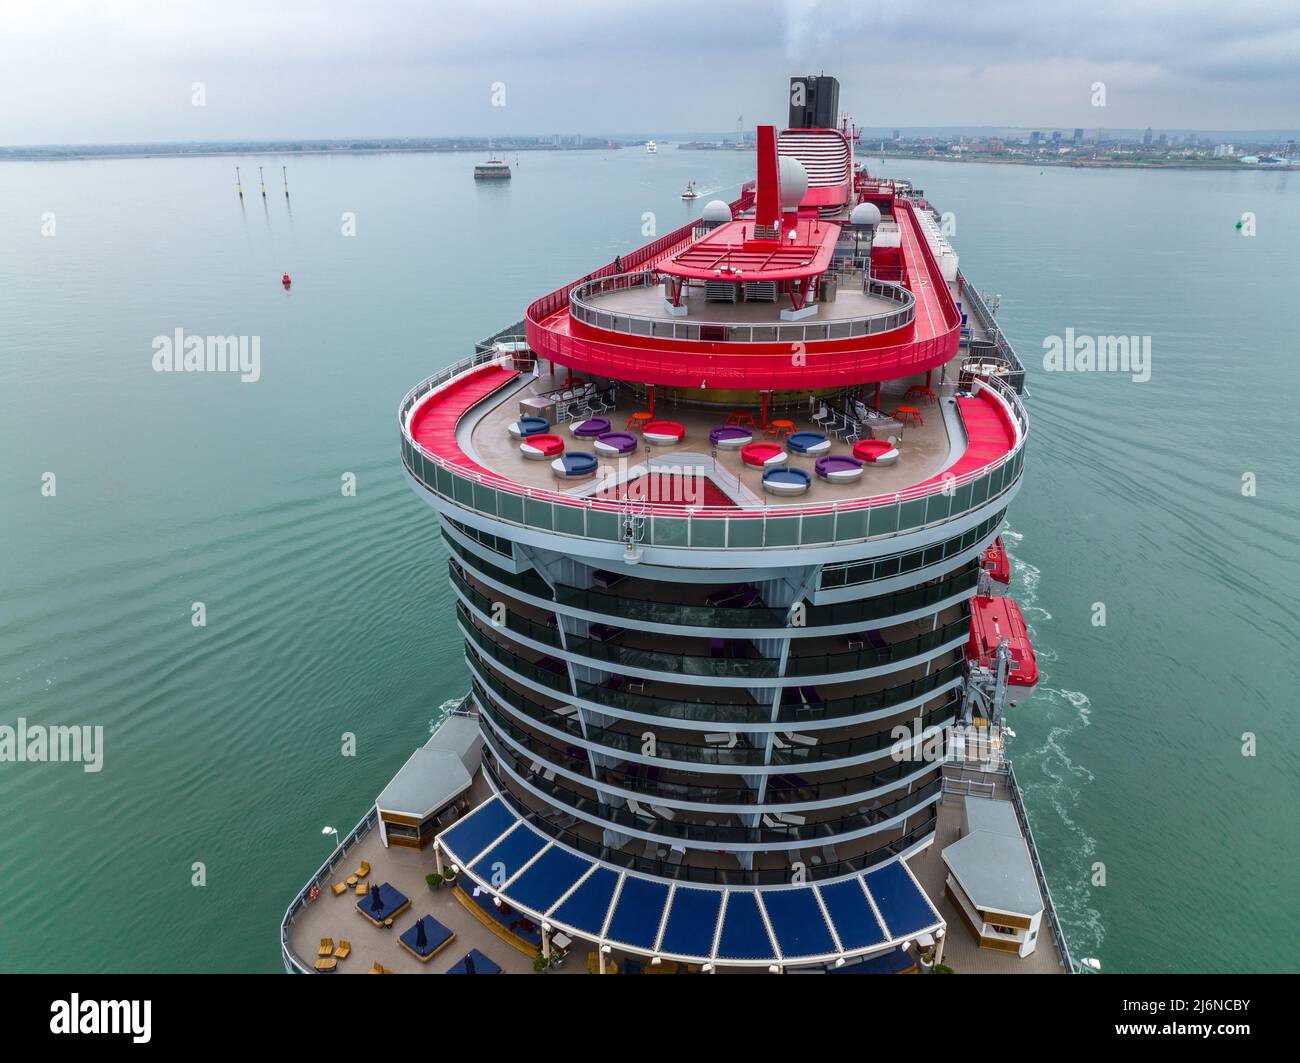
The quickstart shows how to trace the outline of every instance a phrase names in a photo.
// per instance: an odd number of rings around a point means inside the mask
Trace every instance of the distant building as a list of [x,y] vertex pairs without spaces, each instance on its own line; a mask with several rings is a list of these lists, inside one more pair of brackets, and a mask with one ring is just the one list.
[[1150,148],[1153,140],[1153,132],[1151,128],[1147,126],[1142,139],[1143,148]]
[[1037,146],[1041,143],[1042,135],[1038,130],[1031,133],[1030,140],[1030,144],[1033,146]]
[[1054,130],[1051,135],[1051,142],[1053,146],[1059,146],[1062,138],[1062,133],[1058,130]]
[[1083,141],[1084,131],[1082,128],[1075,128],[1073,132],[1073,142],[1076,146],[1081,145]]
[[987,149],[989,153],[998,154],[1005,152],[1006,148],[1005,143],[1001,138],[989,138],[987,145]]
[[893,129],[893,140],[898,141],[900,138],[900,131],[897,129]]

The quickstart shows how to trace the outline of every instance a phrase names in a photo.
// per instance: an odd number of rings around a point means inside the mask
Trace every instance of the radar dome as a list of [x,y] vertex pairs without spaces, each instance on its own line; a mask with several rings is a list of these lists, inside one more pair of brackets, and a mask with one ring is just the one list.
[[878,225],[881,221],[881,215],[879,210],[873,203],[863,202],[853,208],[850,215],[850,223],[854,225]]
[[725,201],[715,199],[705,205],[701,216],[703,221],[707,222],[724,223],[732,220],[731,209]]
[[779,160],[779,182],[781,193],[781,204],[783,211],[794,211],[803,199],[808,190],[808,177],[805,169],[798,159],[790,156],[781,156]]

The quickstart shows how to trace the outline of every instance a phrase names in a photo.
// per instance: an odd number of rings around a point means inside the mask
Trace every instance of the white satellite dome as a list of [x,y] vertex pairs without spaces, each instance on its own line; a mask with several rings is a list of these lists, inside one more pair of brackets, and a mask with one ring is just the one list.
[[715,199],[705,205],[702,212],[702,221],[717,223],[730,222],[732,218],[730,206],[724,201]]
[[790,156],[780,156],[779,161],[779,182],[781,193],[781,206],[784,211],[790,211],[796,209],[807,193],[808,185],[807,171],[799,160]]
[[853,208],[850,215],[850,223],[854,225],[879,225],[881,221],[881,215],[878,207],[869,202],[862,202]]

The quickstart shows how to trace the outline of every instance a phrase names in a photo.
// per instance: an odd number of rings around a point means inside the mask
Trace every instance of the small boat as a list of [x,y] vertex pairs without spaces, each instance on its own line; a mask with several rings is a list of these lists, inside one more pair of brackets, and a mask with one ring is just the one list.
[[287,290],[291,288],[292,281],[290,276],[287,272],[282,275],[282,285]]
[[510,166],[502,160],[491,158],[485,162],[476,165],[474,171],[474,180],[509,180],[512,175]]
[[695,187],[695,182],[691,180],[681,195],[682,200],[693,200],[699,198],[699,194]]
[[997,652],[1000,644],[1004,639],[1008,642],[1009,656],[1005,698],[1008,704],[1014,706],[1028,699],[1033,693],[1039,677],[1036,659],[1023,616],[1016,602],[1007,597],[976,597],[971,600],[970,634],[966,652],[968,662],[977,664],[996,674],[998,667]]
[[489,159],[485,162],[476,165],[474,171],[474,180],[510,180],[512,175],[510,167],[504,160],[496,157],[489,139]]
[[646,151],[650,154],[657,154],[657,143],[653,140],[649,140],[646,145]]
[[981,562],[981,567],[989,573],[990,579],[1004,590],[1009,587],[1010,579],[1010,569],[1009,558],[999,535],[995,540],[993,544],[985,550]]

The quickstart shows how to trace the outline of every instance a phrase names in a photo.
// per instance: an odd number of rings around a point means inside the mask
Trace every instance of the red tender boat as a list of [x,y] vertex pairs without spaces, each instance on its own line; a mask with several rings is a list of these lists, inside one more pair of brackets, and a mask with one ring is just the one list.
[[966,653],[968,662],[976,663],[996,674],[998,665],[996,653],[1003,639],[1008,639],[1011,658],[1007,678],[1006,700],[1009,705],[1016,705],[1030,698],[1038,681],[1038,670],[1034,652],[1021,611],[1013,599],[1002,597],[975,597],[971,602],[972,609],[970,635]]
[[982,553],[981,566],[984,571],[988,572],[991,580],[1003,588],[1009,587],[1010,579],[1010,565],[1009,558],[1000,536]]

